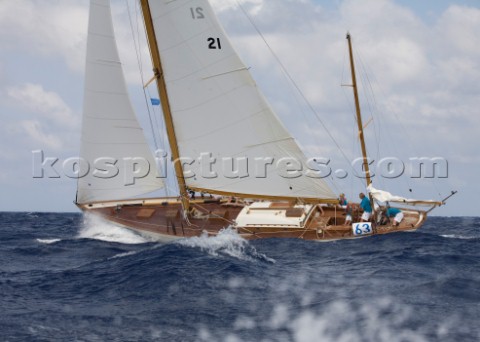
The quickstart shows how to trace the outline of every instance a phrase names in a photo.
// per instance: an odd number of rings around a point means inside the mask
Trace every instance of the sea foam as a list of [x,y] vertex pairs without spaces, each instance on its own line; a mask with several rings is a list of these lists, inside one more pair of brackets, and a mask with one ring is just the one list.
[[176,242],[176,243],[186,247],[199,248],[204,251],[213,256],[226,255],[242,260],[253,260],[258,259],[273,263],[276,261],[263,254],[257,252],[255,248],[246,240],[239,235],[234,228],[230,227],[224,229],[222,229],[216,236],[210,236],[205,230],[200,236],[183,239]]
[[108,222],[95,215],[85,214],[83,225],[76,238],[89,239],[94,239],[104,241],[126,244],[140,244],[150,242],[150,240],[128,229],[118,226],[111,222]]

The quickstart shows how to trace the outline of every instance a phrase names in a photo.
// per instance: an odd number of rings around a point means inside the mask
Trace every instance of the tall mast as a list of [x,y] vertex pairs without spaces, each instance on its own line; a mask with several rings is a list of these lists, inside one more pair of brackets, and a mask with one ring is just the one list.
[[350,60],[351,70],[352,84],[354,95],[355,105],[356,111],[357,121],[359,133],[359,138],[361,146],[363,158],[363,167],[365,171],[366,176],[367,188],[371,183],[371,179],[368,161],[364,136],[363,126],[360,107],[356,78],[355,68],[352,48],[351,37],[348,32],[346,38],[348,42]]
[[149,4],[147,0],[140,0],[143,14],[147,37],[149,45],[158,91],[160,97],[169,143],[171,150],[176,176],[178,182],[182,204],[186,215],[189,208],[189,199],[183,170],[183,166],[180,161],[180,156],[172,117],[162,65],[156,38]]

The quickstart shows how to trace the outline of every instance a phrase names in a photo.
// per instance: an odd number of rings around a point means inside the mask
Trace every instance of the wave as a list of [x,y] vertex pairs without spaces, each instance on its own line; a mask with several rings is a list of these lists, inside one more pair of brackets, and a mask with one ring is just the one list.
[[447,234],[443,235],[439,235],[444,238],[457,239],[466,240],[477,239],[480,237],[472,236],[468,236],[453,234]]
[[130,256],[135,255],[139,253],[138,251],[130,251],[128,252],[120,253],[108,258],[108,260],[120,258]]
[[258,253],[254,247],[250,245],[248,241],[243,238],[237,233],[235,229],[230,227],[223,229],[215,236],[209,236],[207,232],[203,232],[201,236],[188,238],[176,241],[175,243],[182,246],[194,248],[198,248],[212,256],[227,255],[242,260],[252,261],[258,259],[272,263],[276,263],[274,259],[268,257],[264,254]]
[[[305,308],[299,311],[298,309],[285,304],[276,304],[270,314],[259,321],[243,315],[238,316],[233,323],[233,328],[228,331],[219,331],[203,327],[198,331],[199,340],[213,342],[226,340],[239,342],[254,340],[258,333],[268,331],[269,340],[279,340],[303,342],[326,341],[390,341],[394,342],[406,341],[425,342],[431,340],[432,336],[425,333],[430,329],[425,325],[416,328],[413,323],[415,315],[411,307],[401,304],[390,298],[379,298],[371,303],[353,303],[341,300],[335,300],[320,310]],[[437,340],[442,340],[448,335],[449,317],[442,322],[437,322],[443,329],[439,329],[434,333]]]
[[116,225],[111,222],[108,222],[95,215],[85,214],[83,225],[76,238],[85,239],[91,239],[124,244],[142,244],[152,242],[149,239],[134,232],[133,231]]
[[41,239],[37,238],[36,241],[42,244],[52,244],[62,241],[61,239]]

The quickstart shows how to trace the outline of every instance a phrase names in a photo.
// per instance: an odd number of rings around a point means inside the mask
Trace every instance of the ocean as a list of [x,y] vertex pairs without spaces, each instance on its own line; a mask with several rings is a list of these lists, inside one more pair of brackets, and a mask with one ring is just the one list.
[[0,341],[13,341],[285,341],[480,341],[480,218],[454,217],[431,217],[419,231],[350,240],[321,243],[291,239],[270,239],[246,242],[229,228],[213,239],[204,236],[163,244],[153,242],[126,230],[77,213],[5,213],[0,213]]

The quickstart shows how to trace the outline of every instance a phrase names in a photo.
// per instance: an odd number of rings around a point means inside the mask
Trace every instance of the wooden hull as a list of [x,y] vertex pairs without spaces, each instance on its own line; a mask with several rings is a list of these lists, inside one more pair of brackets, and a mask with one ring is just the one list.
[[[187,219],[183,217],[181,201],[171,198],[152,199],[108,202],[77,205],[83,212],[93,214],[121,226],[131,229],[156,240],[165,241],[198,236],[206,232],[211,236],[216,236],[223,228],[232,227],[245,239],[279,238],[298,238],[307,240],[328,241],[342,239],[348,239],[395,232],[416,230],[423,224],[427,216],[424,211],[404,210],[404,219],[400,225],[395,227],[390,224],[384,225],[374,225],[372,234],[359,236],[353,235],[352,225],[345,225],[345,211],[339,207],[331,206],[324,207],[312,206],[308,213],[304,213],[304,221],[299,227],[283,224],[252,224],[240,225],[235,222],[241,215],[245,215],[244,205],[239,203],[231,203],[224,199],[216,200],[201,200],[191,201],[193,211]],[[288,203],[274,203],[267,208],[272,215],[282,214],[282,210],[288,211]],[[357,211],[353,213],[353,222],[359,222],[361,213]]]

